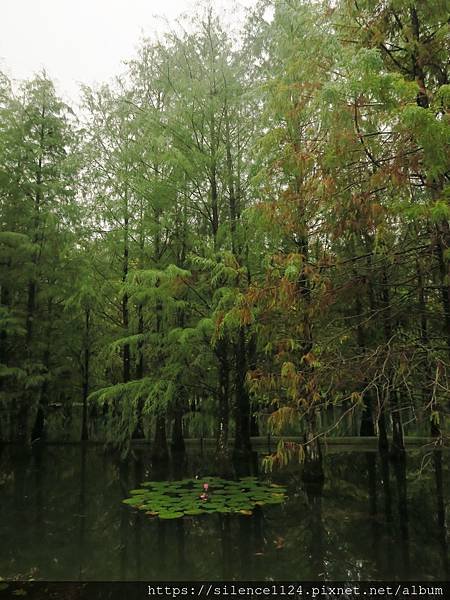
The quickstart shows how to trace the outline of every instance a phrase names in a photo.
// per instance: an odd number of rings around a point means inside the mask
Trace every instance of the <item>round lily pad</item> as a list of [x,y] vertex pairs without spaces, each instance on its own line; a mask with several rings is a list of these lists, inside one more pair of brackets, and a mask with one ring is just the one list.
[[175,519],[183,517],[183,513],[181,512],[163,512],[159,513],[159,518],[164,519]]
[[133,505],[137,505],[141,504],[144,500],[144,497],[138,496],[140,497],[135,496],[134,497],[125,499],[122,501],[124,504]]

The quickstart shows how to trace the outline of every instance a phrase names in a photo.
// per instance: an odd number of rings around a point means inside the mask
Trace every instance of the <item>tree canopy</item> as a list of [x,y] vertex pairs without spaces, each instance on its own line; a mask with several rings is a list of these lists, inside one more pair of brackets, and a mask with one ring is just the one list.
[[67,423],[78,406],[81,439],[100,438],[126,452],[133,438],[152,438],[155,458],[167,455],[169,434],[173,451],[184,449],[184,437],[215,436],[220,457],[226,455],[231,437],[236,454],[250,451],[250,437],[266,431],[301,436],[302,443],[281,443],[267,465],[317,456],[320,437],[337,429],[350,414],[360,421],[360,435],[378,435],[381,449],[403,450],[405,427],[416,426],[442,443],[449,414],[450,324],[449,66],[448,17],[444,2],[341,0],[337,2],[285,0],[272,3],[261,0],[249,13],[238,36],[228,31],[211,8],[201,9],[192,21],[156,40],[143,40],[122,78],[94,89],[85,87],[78,116],[59,96],[45,72],[19,84],[0,77],[0,440],[30,440],[46,437],[50,416],[59,411]]

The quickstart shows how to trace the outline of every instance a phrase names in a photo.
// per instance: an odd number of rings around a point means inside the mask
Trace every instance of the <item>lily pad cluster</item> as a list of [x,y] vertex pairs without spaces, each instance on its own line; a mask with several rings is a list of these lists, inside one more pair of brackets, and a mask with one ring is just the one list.
[[281,504],[286,500],[286,489],[277,484],[261,482],[255,477],[248,477],[237,480],[228,480],[216,477],[201,479],[185,479],[180,481],[162,482],[145,482],[141,484],[141,488],[130,491],[131,497],[122,501],[126,504],[144,511],[149,516],[164,519],[176,519],[185,516],[194,516],[213,513],[228,514],[236,513],[250,515],[257,506]]

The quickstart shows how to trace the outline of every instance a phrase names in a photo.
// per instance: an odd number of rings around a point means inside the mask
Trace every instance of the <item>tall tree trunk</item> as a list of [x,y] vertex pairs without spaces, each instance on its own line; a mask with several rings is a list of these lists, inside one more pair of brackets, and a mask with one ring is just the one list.
[[[388,381],[384,401],[390,406],[391,412],[393,429],[392,434],[392,439],[393,451],[397,454],[404,451],[404,441],[403,428],[398,391],[394,386],[394,375],[392,371],[392,365],[388,365]],[[390,345],[393,333],[393,328],[391,312],[390,287],[386,268],[384,266],[382,274],[382,288],[381,292],[383,312],[383,318],[385,342],[389,353]]]
[[[450,260],[444,258],[450,250],[450,236],[449,223],[446,221],[436,225],[436,251],[438,263],[438,273],[441,295],[441,300],[444,316],[444,329],[443,336],[446,341],[448,353],[450,358]],[[437,439],[439,443],[442,443],[442,434],[440,426],[440,406],[437,398],[433,396],[431,400],[431,404],[430,408],[431,414],[431,435]],[[439,187],[442,192],[442,181],[439,186],[433,186],[433,196],[437,198]]]
[[[42,242],[41,235],[39,231],[41,219],[42,186],[43,180],[42,174],[43,152],[40,152],[38,160],[35,179],[36,189],[34,197],[33,233],[32,240],[34,245],[32,259],[32,267],[33,271],[28,284],[26,322],[26,356],[30,367],[33,359],[33,345],[34,323],[36,308],[37,284],[36,277],[36,273],[39,256],[37,249],[37,244]],[[22,396],[19,406],[18,423],[18,440],[25,441],[28,436],[28,416],[30,407],[33,403],[33,388]],[[44,137],[45,135],[44,126],[44,120],[46,112],[44,104],[41,109],[40,146],[43,150]]]
[[[448,221],[444,221],[436,226],[436,245],[438,264],[438,271],[440,283],[441,299],[444,316],[444,335],[447,344],[449,356],[450,356],[450,275],[450,261],[444,258],[449,251],[450,247],[450,227]],[[437,196],[437,192],[433,195]]]
[[84,345],[83,356],[83,371],[82,394],[82,417],[81,440],[84,441],[88,440],[89,435],[88,432],[88,401],[90,381],[90,310],[88,307],[85,311]]
[[[133,433],[133,439],[140,439],[145,437],[143,419],[144,399],[139,396],[137,403],[136,427]],[[143,341],[139,340],[137,347],[136,379],[141,380],[144,375]],[[138,334],[143,336],[144,330],[144,325],[143,308],[140,303],[138,306]]]
[[[136,375],[136,379],[139,380],[143,378],[144,374],[144,365],[143,346],[143,342],[140,338],[137,345],[137,352]],[[138,335],[142,336],[144,332],[144,322],[143,307],[140,303],[137,308],[138,318]]]
[[219,226],[219,214],[217,174],[216,153],[217,149],[216,147],[217,143],[216,139],[215,122],[214,115],[212,115],[210,124],[211,134],[211,165],[209,174],[211,209],[211,216],[210,221],[212,234],[213,238],[214,250],[217,251],[217,237]]
[[[306,430],[304,434],[305,461],[304,468],[304,476],[321,481],[323,477],[322,457],[320,443],[320,438],[317,432],[317,410],[313,396],[313,392],[316,385],[314,378],[314,367],[304,360],[313,350],[313,324],[310,312],[311,304],[311,282],[308,274],[303,267],[297,282],[297,291],[303,316],[303,321],[302,325],[303,333],[302,353],[300,363],[304,373],[304,379],[306,383],[302,383],[303,389],[300,394],[311,398],[305,414]],[[307,233],[307,223],[303,226],[304,232],[297,244],[304,265],[307,264],[309,256],[309,239]],[[297,179],[297,193],[300,197],[302,187],[301,180]]]
[[[450,357],[450,261],[446,261],[445,257],[450,248],[450,225],[447,219],[435,224],[435,235],[431,242],[432,249],[435,249],[438,265],[438,271],[441,293],[441,299],[444,316],[444,330],[443,335],[446,341],[449,355]],[[415,4],[410,5],[410,26],[414,43],[410,44],[411,50],[411,75],[418,85],[419,89],[416,100],[418,106],[428,110],[430,103],[429,93],[426,87],[426,77],[419,53],[422,42],[421,37],[419,16]],[[444,176],[437,176],[427,177],[427,185],[431,192],[432,200],[438,200],[441,196],[444,186]],[[431,422],[431,434],[435,437],[440,437],[441,433],[439,425],[439,408],[437,400],[433,400],[431,408],[432,417]]]
[[[381,453],[387,454],[389,450],[389,442],[387,432],[386,414],[385,411],[384,400],[378,405],[375,419],[373,419],[373,424],[376,425],[376,433],[378,437],[378,446]],[[368,246],[369,253],[367,258],[368,284],[367,296],[371,315],[374,315],[379,308],[376,298],[374,278],[374,271],[372,261],[372,257],[370,253],[373,249],[373,242],[371,237],[366,236],[366,242]],[[372,395],[372,407],[374,409],[375,399]]]
[[158,462],[164,461],[168,459],[167,437],[166,434],[166,418],[164,414],[157,414],[155,422],[155,427],[154,438],[152,447],[151,456],[153,461]]
[[[245,382],[248,362],[245,331],[245,326],[240,326],[238,334],[238,338],[235,344],[235,429],[234,455],[248,454],[251,450],[250,433],[250,400]],[[225,132],[226,166],[229,203],[229,214],[231,245],[233,254],[238,264],[242,264],[242,249],[237,236],[237,228],[240,216],[239,198],[236,193],[233,162],[231,146],[232,142],[231,138],[230,123],[227,100],[225,98],[224,112]]]
[[[139,338],[137,345],[137,355],[136,370],[135,374],[136,380],[141,380],[144,376],[144,343],[142,337],[144,333],[144,312],[143,305],[140,301],[137,306],[138,327],[137,331]],[[137,404],[136,426],[132,436],[135,439],[145,438],[144,430],[143,417],[144,399],[139,396]],[[144,249],[145,241],[143,229],[143,212],[142,203],[141,201],[140,212],[140,228],[139,251],[139,267],[144,269]]]
[[236,194],[233,170],[233,163],[231,149],[231,141],[229,117],[227,104],[225,101],[225,116],[226,154],[227,176],[227,183],[229,199],[230,227],[232,250],[238,261],[240,262],[241,249],[237,239],[237,225],[240,215],[239,199]]
[[52,314],[53,302],[51,297],[48,301],[47,318],[46,344],[43,357],[44,374],[44,379],[41,387],[37,411],[31,437],[32,441],[43,438],[46,434],[45,429],[45,420],[48,410],[48,396],[50,369],[50,360],[52,329]]
[[[375,436],[375,431],[373,419],[373,407],[371,391],[369,389],[364,399],[364,406],[361,418],[360,433],[361,436]],[[363,313],[363,305],[361,300],[361,296],[357,291],[355,298],[354,310],[357,321],[357,330],[356,328],[358,346],[362,354],[365,354],[367,349],[365,331],[361,320]],[[356,283],[358,281],[358,277],[355,266],[353,269],[353,274]],[[366,388],[367,382],[367,378],[364,382]]]
[[[424,276],[423,267],[420,259],[417,259],[416,264],[417,289],[418,295],[418,304],[420,316],[419,322],[420,324],[420,338],[422,347],[424,366],[423,371],[422,390],[423,404],[425,408],[428,404],[428,400],[431,392],[430,386],[431,382],[431,367],[428,355],[428,346],[429,342],[427,310],[427,301],[424,283]],[[433,433],[433,422],[432,424],[432,435]]]
[[[257,355],[256,336],[254,332],[249,331],[247,346],[248,370],[252,371],[256,368],[257,364]],[[257,415],[257,401],[252,401],[250,404],[250,437],[257,437],[260,435],[259,426]],[[251,279],[248,277],[249,283]]]
[[[124,233],[123,263],[122,280],[123,284],[126,285],[129,267],[129,214],[127,189],[125,195]],[[122,300],[122,323],[125,336],[129,336],[129,300],[128,293],[124,292]],[[123,382],[126,383],[130,381],[130,347],[128,343],[125,343],[123,347]]]
[[181,405],[181,400],[177,398],[176,401],[177,404],[175,408],[174,415],[172,434],[171,447],[172,452],[178,454],[183,454],[185,451],[185,444],[183,434],[183,413]]
[[234,455],[245,455],[251,452],[250,431],[250,402],[248,393],[245,382],[247,367],[246,345],[244,328],[241,326],[238,333],[238,339],[235,345],[235,428]]
[[229,406],[230,384],[230,371],[228,359],[228,345],[225,339],[220,339],[217,343],[216,352],[218,359],[218,421],[216,439],[216,447],[218,456],[222,458],[226,458],[228,454],[229,420]]
[[[156,414],[154,440],[152,450],[152,459],[156,462],[162,462],[168,459],[169,454],[168,450],[166,430],[166,413],[159,412]],[[161,301],[157,298],[155,307],[156,319],[155,330],[158,338],[156,351],[157,363],[158,365],[162,358],[159,337],[162,333],[162,306]],[[158,226],[155,238],[155,261],[157,264],[161,260],[160,235],[159,223],[160,215],[158,210],[155,215]]]
[[[36,306],[36,281],[30,280],[28,284],[27,312],[26,321],[26,358],[30,368],[33,357],[33,323]],[[23,394],[18,403],[18,412],[17,417],[18,421],[17,440],[24,443],[28,437],[28,421],[29,409],[33,402],[33,390],[31,388]]]

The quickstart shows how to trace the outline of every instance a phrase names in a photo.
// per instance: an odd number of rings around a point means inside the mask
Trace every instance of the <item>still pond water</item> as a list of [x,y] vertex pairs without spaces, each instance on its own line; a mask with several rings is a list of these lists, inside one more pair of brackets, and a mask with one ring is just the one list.
[[[368,451],[328,452],[324,458],[325,481],[323,486],[304,485],[298,465],[274,474],[271,480],[288,486],[288,501],[282,505],[264,507],[251,516],[211,514],[168,521],[158,521],[121,503],[143,480],[178,479],[187,476],[205,477],[214,474],[208,454],[189,454],[185,464],[175,463],[159,473],[151,465],[147,448],[141,448],[126,463],[121,465],[99,447],[46,446],[29,454],[11,446],[4,448],[0,457],[0,577],[54,580],[267,580],[449,580],[449,552],[445,523],[450,511],[450,454],[418,451],[408,453],[405,470],[391,461],[382,463],[377,453]],[[260,458],[255,457],[250,465],[240,465],[243,474],[258,474]]]

